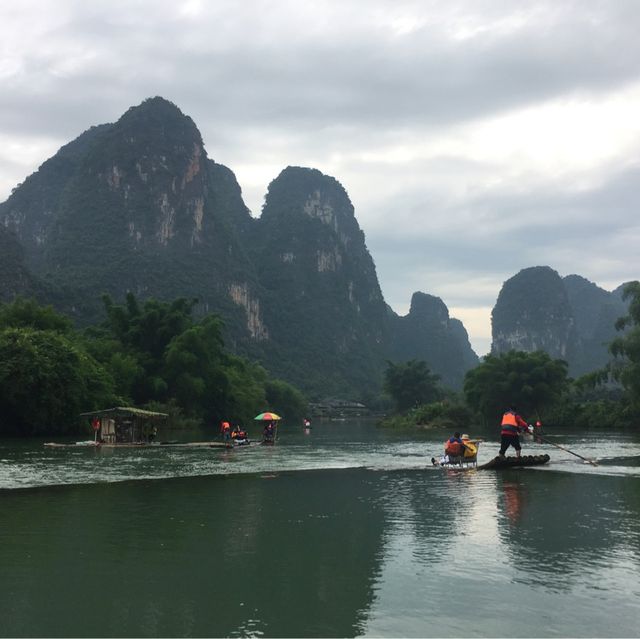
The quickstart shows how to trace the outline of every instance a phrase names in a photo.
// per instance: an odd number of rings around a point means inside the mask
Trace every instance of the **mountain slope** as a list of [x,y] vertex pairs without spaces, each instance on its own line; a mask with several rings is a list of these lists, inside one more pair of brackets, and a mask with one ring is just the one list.
[[504,283],[492,313],[492,353],[502,353],[512,349],[530,352],[542,349],[552,357],[567,360],[571,376],[578,376],[602,367],[609,361],[608,343],[616,336],[615,321],[627,313],[627,305],[621,298],[619,290],[608,292],[581,276],[571,275],[561,278],[557,272],[546,266],[524,269]]
[[492,312],[492,352],[498,354],[513,350],[532,352],[536,350],[546,351],[552,358],[570,359],[576,347],[577,334],[572,310],[562,280],[556,271],[546,266],[537,266],[522,270],[504,283]]
[[303,386],[314,387],[330,372],[330,392],[338,393],[349,381],[361,390],[379,382],[386,340],[386,307],[379,286],[373,261],[366,247],[363,234],[355,218],[353,207],[344,189],[336,180],[313,169],[289,166],[270,184],[262,215],[255,233],[255,262],[259,267],[260,284],[270,295],[265,298],[264,315],[273,345],[287,345],[289,356],[281,361],[282,373],[304,380]]
[[627,313],[627,305],[616,292],[608,292],[583,277],[576,275],[570,275],[562,278],[573,313],[578,337],[580,344],[575,355],[575,360],[572,367],[576,375],[582,374],[602,367],[610,360],[608,345],[616,336],[615,324],[616,320]]
[[448,309],[440,298],[418,292],[412,296],[410,311],[405,317],[392,317],[393,326],[391,352],[395,359],[402,361],[413,359],[424,359],[431,369],[439,374],[446,386],[461,390],[465,372],[478,364],[478,358],[471,347],[466,330],[460,321],[449,317]]
[[[116,122],[93,127],[65,146],[14,190],[10,198],[0,206],[5,272],[14,274],[3,283],[0,295],[6,300],[21,292],[36,291],[42,301],[51,302],[84,325],[102,319],[101,294],[108,293],[119,302],[129,290],[144,299],[152,296],[166,300],[181,296],[199,298],[198,313],[217,312],[225,319],[227,344],[235,351],[261,361],[268,370],[307,390],[311,396],[359,397],[379,391],[386,359],[426,357],[433,371],[455,386],[476,360],[463,327],[448,312],[441,300],[427,310],[413,309],[407,318],[399,318],[387,308],[379,285],[374,264],[347,193],[337,180],[311,168],[288,167],[270,184],[261,219],[251,218],[233,171],[208,158],[197,126],[172,103],[157,96],[129,109]],[[441,330],[439,316],[446,317],[447,329]]]
[[130,290],[142,297],[199,297],[203,310],[217,310],[233,316],[232,326],[238,326],[244,311],[231,297],[230,288],[237,278],[245,288],[251,266],[237,236],[250,218],[232,172],[207,158],[200,134],[194,123],[173,104],[161,98],[152,98],[128,110],[116,123],[92,128],[47,161],[0,208],[0,218],[23,241],[30,268],[54,285],[67,287],[68,295],[59,303],[75,308],[79,321],[95,321],[101,311],[100,294],[106,292],[118,298]]
[[27,268],[24,257],[24,250],[13,233],[0,225],[0,302],[9,302],[19,295],[26,297],[42,295],[44,291],[42,286]]

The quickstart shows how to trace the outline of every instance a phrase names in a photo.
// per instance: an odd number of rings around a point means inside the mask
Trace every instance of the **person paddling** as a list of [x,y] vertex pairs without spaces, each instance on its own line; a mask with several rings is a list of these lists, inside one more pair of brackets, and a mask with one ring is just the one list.
[[512,405],[503,415],[501,423],[501,444],[499,456],[504,458],[507,448],[512,445],[516,452],[516,457],[521,457],[521,447],[518,434],[521,432],[533,432],[533,427],[528,425],[517,412],[516,407]]

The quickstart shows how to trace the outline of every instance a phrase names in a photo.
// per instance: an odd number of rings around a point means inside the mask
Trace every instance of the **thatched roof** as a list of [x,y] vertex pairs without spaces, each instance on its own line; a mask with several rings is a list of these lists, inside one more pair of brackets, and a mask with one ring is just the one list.
[[112,408],[88,412],[79,414],[82,417],[109,417],[122,416],[137,417],[147,419],[164,419],[168,418],[168,414],[150,411],[132,407],[115,407]]

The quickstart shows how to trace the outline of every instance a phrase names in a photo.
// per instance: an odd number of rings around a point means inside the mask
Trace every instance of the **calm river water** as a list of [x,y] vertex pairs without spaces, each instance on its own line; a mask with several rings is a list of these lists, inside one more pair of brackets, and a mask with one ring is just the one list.
[[[600,462],[595,468],[547,444],[525,443],[526,452],[551,454],[549,466],[506,471],[449,472],[431,466],[429,459],[440,452],[446,433],[400,435],[379,430],[371,422],[316,422],[309,435],[297,427],[282,425],[276,447],[253,446],[236,450],[157,448],[141,449],[44,449],[41,441],[0,441],[0,636],[65,637],[146,636],[385,637],[636,637],[640,635],[640,435],[547,435],[551,440]],[[497,436],[480,447],[480,463],[497,454]]]

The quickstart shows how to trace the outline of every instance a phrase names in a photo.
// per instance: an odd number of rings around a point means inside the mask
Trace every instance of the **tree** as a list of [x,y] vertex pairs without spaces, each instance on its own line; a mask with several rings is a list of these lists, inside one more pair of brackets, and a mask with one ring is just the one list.
[[286,382],[279,380],[267,380],[265,383],[266,398],[268,407],[276,412],[281,414],[290,421],[300,420],[304,417],[308,409],[308,402],[301,392]]
[[628,315],[619,319],[616,323],[616,330],[630,329],[623,335],[618,337],[611,343],[610,348],[611,353],[622,360],[613,368],[614,376],[620,381],[627,392],[631,403],[635,409],[640,410],[640,281],[635,281],[627,284],[624,289],[623,299],[630,299]]
[[523,415],[544,413],[546,409],[558,401],[568,386],[567,363],[562,360],[553,360],[547,353],[540,351],[529,353],[518,351],[511,351],[497,356],[488,354],[480,365],[466,373],[464,384],[464,391],[467,403],[488,421],[496,421],[503,412],[511,405],[516,405]]
[[0,305],[0,433],[30,434],[71,432],[79,428],[78,413],[113,405],[153,403],[157,411],[165,405],[180,423],[196,420],[246,422],[267,408],[276,406],[288,416],[302,415],[307,403],[298,391],[284,382],[270,381],[262,366],[226,352],[222,335],[223,325],[219,317],[211,315],[196,323],[190,316],[195,300],[178,299],[170,303],[148,300],[142,305],[130,292],[124,305],[115,305],[109,297],[103,297],[107,318],[101,326],[89,328],[82,334],[75,332],[69,319],[56,313],[51,307],[40,307],[35,301],[17,300],[11,304]]
[[229,389],[225,398],[226,402],[225,407],[227,417],[232,420],[246,423],[252,420],[255,415],[263,411],[266,404],[265,383],[267,375],[263,368],[242,358],[234,356],[229,356],[225,372],[229,381]]
[[[149,299],[142,304],[129,292],[124,305],[117,305],[107,296],[103,297],[107,318],[101,327],[88,329],[85,334],[88,349],[110,372],[117,381],[116,392],[138,404],[167,405],[187,419],[196,418],[208,423],[224,419],[236,422],[246,422],[269,405],[267,374],[262,367],[227,352],[224,345],[222,320],[217,315],[210,315],[195,323],[191,315],[195,301],[181,298],[169,303]],[[303,401],[292,387],[273,387],[281,391],[279,395],[272,389],[276,399],[297,410]]]
[[0,331],[0,433],[28,435],[73,432],[79,429],[79,413],[110,405],[113,401],[113,381],[103,368],[90,356],[72,343],[70,339],[53,331],[43,331],[30,328],[11,328]]
[[222,337],[222,324],[219,318],[210,315],[197,325],[191,327],[175,337],[167,347],[161,376],[166,380],[168,395],[175,398],[188,415],[196,415],[204,419],[209,419],[215,415],[224,415],[227,410],[230,382],[225,369],[226,356]]
[[403,412],[411,408],[437,400],[441,397],[442,392],[439,386],[439,376],[430,372],[426,362],[418,360],[412,360],[397,364],[387,361],[387,366],[384,377],[384,389],[393,398],[397,411]]
[[[171,342],[194,325],[191,313],[196,300],[192,299],[179,298],[170,303],[149,299],[141,306],[133,294],[128,292],[125,305],[116,305],[107,294],[103,298],[107,319],[99,330],[91,329],[87,335],[96,343],[91,347],[93,353],[107,366],[124,371],[129,394],[136,404],[144,404],[152,400],[167,401],[169,390],[164,376],[165,356]],[[114,352],[120,352],[120,356],[114,359]],[[124,384],[120,387],[124,390]]]
[[49,330],[63,334],[72,333],[73,325],[70,319],[57,313],[52,306],[40,306],[35,300],[18,297],[10,304],[0,304],[0,328],[31,328],[37,330]]

